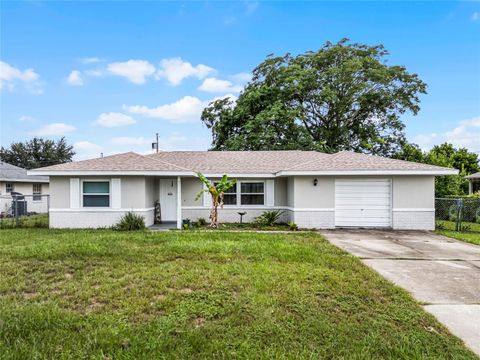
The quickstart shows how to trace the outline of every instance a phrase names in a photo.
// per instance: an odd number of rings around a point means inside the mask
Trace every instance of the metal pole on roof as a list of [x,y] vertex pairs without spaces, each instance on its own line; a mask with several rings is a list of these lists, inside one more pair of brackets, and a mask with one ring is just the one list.
[[157,132],[156,134],[156,153],[160,152],[159,151],[159,136]]

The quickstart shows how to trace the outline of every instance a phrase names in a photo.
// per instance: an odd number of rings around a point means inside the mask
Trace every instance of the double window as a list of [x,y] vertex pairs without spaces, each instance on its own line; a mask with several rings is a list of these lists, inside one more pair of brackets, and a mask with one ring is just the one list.
[[107,181],[83,181],[82,186],[82,191],[83,207],[110,207],[110,183]]
[[265,187],[264,182],[251,182],[241,181],[231,188],[227,190],[224,194],[224,205],[265,205]]
[[42,191],[42,184],[38,183],[34,183],[33,186],[33,192],[32,190],[33,197],[33,201],[41,201],[42,199],[42,195],[41,197]]

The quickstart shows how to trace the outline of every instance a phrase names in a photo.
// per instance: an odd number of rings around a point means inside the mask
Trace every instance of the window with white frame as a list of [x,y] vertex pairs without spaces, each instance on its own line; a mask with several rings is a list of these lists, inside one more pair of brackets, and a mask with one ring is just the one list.
[[[237,184],[236,184],[224,192],[224,205],[236,205],[237,203]],[[215,182],[215,186],[219,183]]]
[[240,201],[242,205],[264,205],[265,201],[265,189],[264,182],[240,182]]
[[6,193],[9,194],[13,191],[15,190],[14,184],[12,183],[6,183]]
[[42,195],[41,197],[42,191],[42,184],[40,183],[34,183],[33,186],[33,192],[32,190],[33,197],[33,201],[41,201],[42,199]]
[[83,207],[110,207],[110,185],[109,181],[82,181],[82,193]]

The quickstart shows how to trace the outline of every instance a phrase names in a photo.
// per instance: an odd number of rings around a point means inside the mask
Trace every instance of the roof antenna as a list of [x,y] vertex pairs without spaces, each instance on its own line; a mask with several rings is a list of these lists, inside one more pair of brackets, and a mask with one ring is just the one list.
[[159,151],[159,136],[157,132],[156,134],[156,142],[153,142],[152,145],[152,150],[155,149],[157,154]]

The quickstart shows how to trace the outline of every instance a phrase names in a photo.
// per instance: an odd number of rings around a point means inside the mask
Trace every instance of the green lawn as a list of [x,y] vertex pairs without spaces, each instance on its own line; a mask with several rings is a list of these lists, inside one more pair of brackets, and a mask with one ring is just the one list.
[[480,224],[476,223],[463,222],[462,224],[467,227],[467,231],[457,232],[459,231],[454,231],[455,227],[455,222],[451,221],[437,221],[437,228],[439,223],[442,230],[438,229],[436,232],[439,234],[453,238],[459,240],[475,244],[480,245]]
[[149,232],[123,233],[111,231],[57,231],[45,229],[7,229],[0,231],[0,349],[1,359],[64,358],[128,359],[195,358],[340,358],[370,359],[374,358],[417,359],[473,359],[477,358],[430,316],[404,291],[390,284],[355,258],[331,245],[315,233],[272,234],[213,232]]

